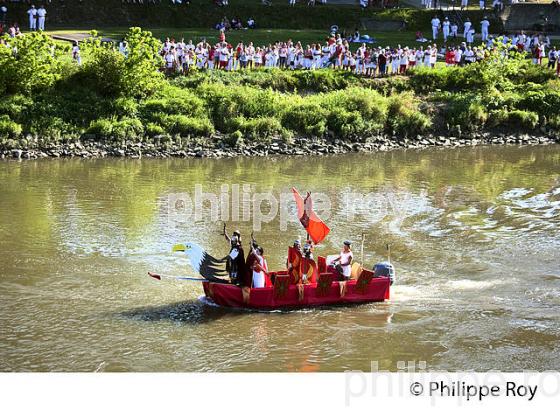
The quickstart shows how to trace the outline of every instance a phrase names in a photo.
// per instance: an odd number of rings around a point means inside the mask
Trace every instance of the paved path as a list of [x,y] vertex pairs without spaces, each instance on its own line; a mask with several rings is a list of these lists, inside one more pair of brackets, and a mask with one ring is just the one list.
[[[89,38],[91,38],[91,34],[89,33],[64,33],[62,34],[58,34],[52,35],[52,39],[53,38],[57,40],[60,40],[72,42],[78,41],[79,42],[83,41]],[[104,42],[116,42],[115,40],[108,37],[103,37],[100,39]]]

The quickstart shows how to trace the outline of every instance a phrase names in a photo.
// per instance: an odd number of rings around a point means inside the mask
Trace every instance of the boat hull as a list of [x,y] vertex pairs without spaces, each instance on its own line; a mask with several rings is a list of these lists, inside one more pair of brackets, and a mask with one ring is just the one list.
[[380,302],[390,299],[390,279],[383,277],[374,278],[365,286],[360,287],[355,279],[345,282],[346,289],[341,292],[341,282],[333,281],[327,289],[319,292],[317,283],[303,285],[303,295],[296,285],[289,285],[282,297],[275,297],[274,287],[243,289],[235,285],[203,282],[205,295],[218,305],[228,307],[256,309],[260,310],[293,309],[315,306],[337,305],[376,302]]

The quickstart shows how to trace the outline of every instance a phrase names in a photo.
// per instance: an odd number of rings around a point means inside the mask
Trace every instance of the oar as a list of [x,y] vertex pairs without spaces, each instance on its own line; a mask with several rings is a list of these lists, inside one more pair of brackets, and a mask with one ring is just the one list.
[[162,278],[172,279],[179,280],[183,280],[202,281],[206,281],[206,279],[202,278],[188,277],[176,276],[161,274],[157,274],[152,272],[148,272],[148,275],[153,278],[157,280],[162,280]]

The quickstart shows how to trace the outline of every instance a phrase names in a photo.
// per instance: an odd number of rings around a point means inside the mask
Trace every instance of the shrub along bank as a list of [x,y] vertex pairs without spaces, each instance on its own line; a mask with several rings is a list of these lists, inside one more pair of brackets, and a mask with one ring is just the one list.
[[331,70],[297,71],[262,70],[247,72],[201,72],[184,77],[166,78],[160,71],[159,42],[147,32],[134,27],[128,34],[129,55],[126,59],[117,51],[95,38],[83,47],[84,64],[80,67],[70,62],[65,51],[39,32],[10,40],[19,51],[15,57],[8,48],[0,48],[0,150],[24,149],[79,142],[97,142],[121,146],[137,143],[164,144],[209,147],[239,147],[282,141],[289,145],[293,140],[319,142],[340,140],[353,143],[366,143],[383,139],[398,143],[432,135],[468,139],[484,133],[530,133],[540,136],[556,136],[560,126],[560,81],[547,69],[535,66],[522,57],[502,58],[500,52],[486,61],[462,68],[416,69],[410,76],[384,79],[366,79],[347,72]]

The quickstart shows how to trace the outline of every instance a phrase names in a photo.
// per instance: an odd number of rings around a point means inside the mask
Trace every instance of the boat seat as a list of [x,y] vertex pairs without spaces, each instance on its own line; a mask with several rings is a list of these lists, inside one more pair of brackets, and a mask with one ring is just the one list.
[[357,279],[360,275],[363,269],[360,263],[354,262],[351,267],[351,274],[350,278],[353,279]]
[[356,291],[360,293],[365,293],[369,284],[374,276],[374,272],[366,269],[362,269],[357,279],[356,286]]
[[276,274],[275,278],[273,290],[273,295],[274,299],[281,299],[287,297],[288,290],[290,283],[290,276],[287,274]]
[[317,282],[316,293],[316,297],[323,297],[328,295],[331,288],[332,283],[335,279],[335,273],[328,273],[324,272],[319,274],[319,278]]

